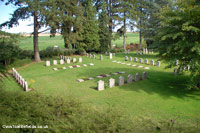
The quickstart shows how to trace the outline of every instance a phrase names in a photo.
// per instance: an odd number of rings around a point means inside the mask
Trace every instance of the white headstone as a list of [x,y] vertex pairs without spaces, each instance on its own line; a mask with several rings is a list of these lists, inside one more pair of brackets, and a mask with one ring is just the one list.
[[64,60],[62,58],[60,61],[60,64],[64,64]]
[[12,68],[12,73],[14,77],[14,72],[15,72],[14,68]]
[[127,79],[127,83],[132,83],[133,81],[133,77],[130,75],[128,75]]
[[129,60],[130,61],[132,61],[132,57],[130,55]]
[[115,86],[115,79],[111,78],[109,80],[109,88],[111,88]]
[[70,64],[70,59],[68,59],[66,60],[67,64]]
[[176,66],[178,66],[179,62],[180,61],[176,60]]
[[100,58],[100,60],[103,60],[103,55],[101,53]]
[[138,49],[136,54],[138,55],[139,54]]
[[86,57],[90,56],[88,55],[90,54],[86,53]]
[[50,61],[46,61],[46,66],[50,66]]
[[77,62],[76,61],[76,58],[73,58],[73,63]]
[[160,68],[161,62],[159,61],[157,61],[157,66],[159,66]]
[[82,63],[82,58],[79,58],[79,63]]
[[146,51],[144,47],[143,50],[143,54],[146,54]]
[[96,58],[94,53],[93,56],[94,60]]
[[190,65],[187,65],[187,70],[190,71]]
[[25,85],[25,80],[23,78],[22,80],[22,85],[23,89]]
[[99,90],[97,91],[101,91],[104,90],[104,81],[100,80],[99,79],[97,86],[98,85],[97,89]]
[[57,60],[53,60],[53,64],[56,65],[57,65]]
[[128,61],[128,57],[126,55],[125,57],[125,61]]
[[24,86],[25,91],[28,91],[29,90],[28,85],[27,81],[26,83],[25,81],[25,88]]
[[90,52],[89,57],[90,59],[92,56]]
[[109,53],[109,59],[112,59],[112,53]]
[[118,82],[119,86],[124,85],[124,78],[125,77],[121,76],[119,78],[119,84]]

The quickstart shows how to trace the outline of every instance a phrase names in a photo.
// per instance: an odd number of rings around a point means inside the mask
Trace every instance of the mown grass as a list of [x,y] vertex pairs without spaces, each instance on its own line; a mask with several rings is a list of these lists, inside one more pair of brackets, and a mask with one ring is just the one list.
[[[63,36],[56,36],[52,38],[51,38],[48,36],[40,36],[39,39],[39,50],[41,50],[45,49],[50,46],[56,46],[54,45],[61,47],[59,48],[64,48],[64,41],[62,37]],[[18,47],[28,50],[33,50],[33,37],[26,37],[21,41],[20,41],[18,45],[20,46]],[[127,41],[126,39],[127,44],[134,43],[138,43],[139,41],[139,34],[137,33],[127,33]],[[119,39],[115,40],[113,40],[113,45],[119,46],[123,46],[123,39],[121,36]]]
[[[47,96],[63,97],[65,99],[71,97],[75,99],[79,99],[80,102],[98,109],[115,108],[121,111],[126,116],[134,119],[141,118],[141,119],[146,118],[156,122],[165,121],[169,122],[171,120],[176,121],[176,123],[181,123],[188,127],[187,125],[194,124],[199,121],[200,103],[199,104],[200,96],[200,91],[187,90],[186,87],[190,77],[186,74],[181,76],[173,76],[173,69],[164,69],[165,65],[162,61],[161,67],[155,67],[148,65],[131,62],[129,63],[146,66],[150,66],[150,70],[146,70],[143,69],[111,62],[105,54],[103,62],[99,60],[99,55],[97,55],[97,59],[89,59],[83,56],[83,63],[74,63],[77,64],[83,64],[94,63],[96,66],[92,66],[69,69],[67,64],[55,66],[58,67],[67,67],[66,70],[53,71],[54,66],[48,67],[45,66],[45,62],[37,63],[33,63],[27,66],[18,68],[18,72],[28,81],[32,80],[36,81],[32,85],[35,91],[31,93],[41,94]],[[130,84],[126,84],[123,86],[111,88],[107,88],[103,91],[99,92],[96,90],[97,86],[97,81],[101,80],[96,78],[92,80],[80,83],[75,80],[82,78],[94,77],[101,74],[108,74],[112,72],[118,72],[120,71],[124,71],[127,73],[111,77],[118,81],[119,76],[124,76],[126,81],[128,74],[135,75],[138,71],[141,75],[145,70],[148,74],[148,80],[136,82]],[[3,87],[8,91],[12,92],[14,91],[21,92],[22,90],[14,80],[12,77],[4,81]],[[123,53],[119,53],[112,59],[118,61],[125,62]],[[143,59],[147,58],[156,60],[155,55],[140,55]],[[106,82],[105,83],[107,86],[109,77],[100,79]],[[135,57],[136,53],[131,53],[130,56]],[[58,57],[54,58],[58,60]]]

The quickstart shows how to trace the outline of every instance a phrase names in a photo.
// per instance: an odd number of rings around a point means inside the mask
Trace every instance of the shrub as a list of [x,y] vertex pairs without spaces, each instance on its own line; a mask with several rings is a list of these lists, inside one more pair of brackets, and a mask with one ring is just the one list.
[[54,56],[64,55],[67,56],[68,55],[69,56],[74,54],[75,52],[75,50],[73,49],[65,49],[50,47],[49,47],[45,49],[41,51],[40,50],[40,54],[41,58],[50,58]]

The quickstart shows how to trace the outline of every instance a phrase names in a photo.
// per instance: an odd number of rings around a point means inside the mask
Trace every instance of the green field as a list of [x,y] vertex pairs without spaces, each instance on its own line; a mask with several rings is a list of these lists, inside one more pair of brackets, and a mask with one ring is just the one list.
[[[39,39],[39,50],[42,50],[50,46],[54,46],[56,45],[60,47],[60,48],[64,48],[64,41],[62,37],[63,36],[57,36],[53,38],[51,38],[48,36],[40,36]],[[26,38],[21,41],[20,41],[18,45],[20,46],[18,47],[28,50],[33,50],[33,37],[24,37]],[[137,33],[127,33],[127,41],[126,39],[127,44],[134,43],[140,42],[139,41],[139,34]],[[120,46],[124,45],[123,44],[123,39],[121,36],[120,38],[114,41],[113,40],[113,45]]]
[[[68,68],[64,70],[53,71],[54,66],[46,67],[44,61],[40,63],[32,63],[23,67],[17,68],[18,72],[30,83],[31,79],[35,81],[32,85],[35,91],[32,93],[40,93],[49,96],[56,96],[65,98],[72,97],[92,106],[96,108],[103,109],[109,107],[114,107],[120,110],[126,115],[134,118],[142,116],[158,121],[175,119],[178,122],[187,124],[194,123],[199,120],[200,104],[200,92],[196,91],[186,90],[187,81],[189,81],[189,76],[185,75],[179,76],[174,76],[172,69],[164,69],[165,65],[162,61],[161,67],[153,66],[126,61],[124,61],[124,54],[119,53],[112,59],[118,61],[145,66],[149,66],[150,70],[114,63],[104,55],[104,61],[99,61],[99,55],[97,55],[97,59],[90,59],[83,56],[83,63],[74,63],[77,64],[86,64],[93,63],[96,65],[92,66],[69,69],[67,64],[56,66],[58,69],[64,66]],[[118,82],[119,76],[124,76],[127,81],[127,75],[130,74],[134,76],[138,71],[140,75],[146,70],[149,79],[137,82],[135,82],[118,87],[110,88],[106,87],[105,90],[100,92],[96,90],[98,78],[80,83],[75,80],[82,78],[95,77],[98,75],[112,73],[122,71],[126,72],[125,74],[110,76]],[[23,90],[11,76],[9,79],[4,81],[4,87],[8,91],[13,91],[22,92]],[[155,55],[143,55],[137,56],[134,52],[129,55],[135,57],[139,57],[156,60]],[[108,79],[111,77],[108,77],[100,79],[104,81],[107,87],[108,85]],[[56,59],[59,60],[58,56]]]

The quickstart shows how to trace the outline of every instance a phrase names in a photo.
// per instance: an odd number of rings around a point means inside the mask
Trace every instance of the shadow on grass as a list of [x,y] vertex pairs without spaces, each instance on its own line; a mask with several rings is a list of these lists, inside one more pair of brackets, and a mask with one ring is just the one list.
[[[152,70],[137,69],[123,68],[112,68],[105,67],[107,68],[89,69],[85,72],[85,71],[79,73],[80,78],[83,75],[88,75],[89,73],[90,77],[93,77],[102,74],[109,74],[109,72],[118,72],[122,71],[126,72],[125,74],[113,75],[109,77],[103,78],[96,78],[92,80],[92,81],[97,83],[99,80],[103,80],[106,82],[103,84],[107,85],[110,78],[114,78],[115,79],[115,83],[117,86],[118,82],[118,77],[123,76],[126,83],[127,79],[127,75],[131,74],[134,77],[137,72],[139,72],[141,78],[143,72],[146,71],[147,73],[147,80],[142,80],[138,82],[134,82],[130,84],[126,84],[124,85],[119,88],[126,91],[134,91],[138,92],[142,90],[149,94],[153,94],[156,93],[160,95],[164,98],[168,98],[172,96],[180,98],[189,97],[198,100],[200,100],[200,91],[193,90],[189,90],[187,89],[187,85],[189,82],[189,76],[179,75],[181,76],[176,76],[172,73],[168,72],[163,72]],[[93,86],[89,88],[91,88],[96,90],[97,86]],[[102,73],[97,73],[100,72]],[[89,81],[84,81],[87,82]]]

